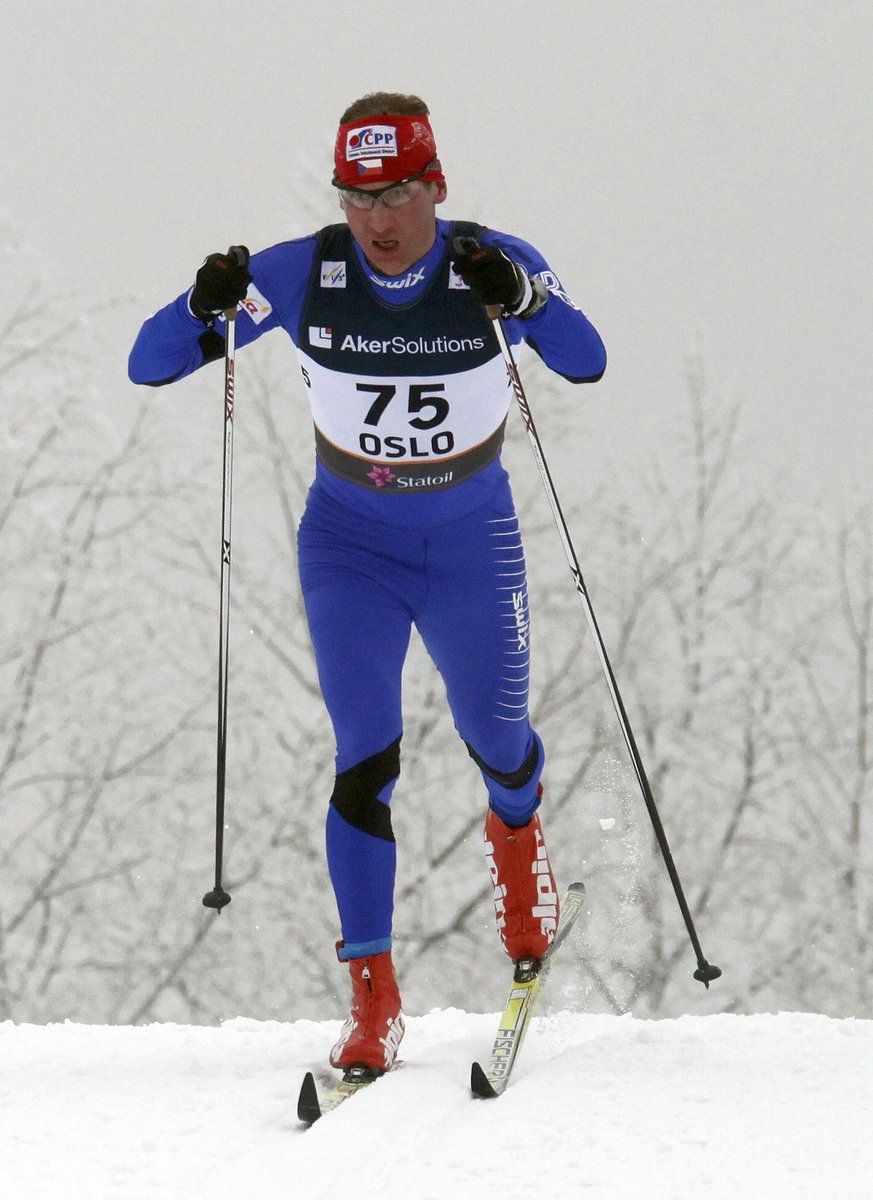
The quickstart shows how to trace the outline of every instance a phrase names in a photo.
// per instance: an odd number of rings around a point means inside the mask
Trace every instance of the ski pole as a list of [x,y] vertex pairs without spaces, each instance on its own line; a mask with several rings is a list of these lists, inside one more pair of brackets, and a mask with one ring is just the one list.
[[[722,975],[721,968],[706,962],[694,923],[618,686],[551,476],[511,348],[501,322],[499,305],[487,305],[486,310],[494,329],[562,543],[595,643],[596,649],[629,754],[698,964],[693,976],[708,988],[710,983]],[[475,255],[479,247],[474,238],[461,237],[454,240],[455,249],[460,253]]]
[[[220,910],[231,901],[231,895],[222,887],[225,811],[225,790],[227,735],[227,692],[228,682],[232,490],[236,308],[225,310],[226,333],[224,388],[224,435],[221,562],[220,568],[219,646],[216,788],[215,878],[213,889],[203,896],[203,906]],[[231,247],[227,254],[244,266],[247,256],[241,247]]]

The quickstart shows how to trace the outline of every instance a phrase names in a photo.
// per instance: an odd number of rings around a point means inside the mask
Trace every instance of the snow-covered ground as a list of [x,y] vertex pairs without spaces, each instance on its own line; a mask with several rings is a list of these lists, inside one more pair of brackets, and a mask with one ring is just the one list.
[[536,1020],[505,1096],[495,1101],[472,1100],[467,1089],[468,1063],[486,1052],[496,1017],[449,1010],[409,1019],[401,1068],[305,1132],[295,1124],[295,1097],[303,1071],[324,1060],[339,1023],[230,1021],[219,1028],[155,1025],[144,1028],[0,1024],[0,1195],[11,1200],[289,1200],[352,1195],[358,1200],[512,1200],[540,1195],[553,1200],[683,1200],[705,1196],[714,1200],[824,1200],[868,1194],[873,1174],[873,1022],[802,1014],[688,1017],[658,1021],[560,1012]]

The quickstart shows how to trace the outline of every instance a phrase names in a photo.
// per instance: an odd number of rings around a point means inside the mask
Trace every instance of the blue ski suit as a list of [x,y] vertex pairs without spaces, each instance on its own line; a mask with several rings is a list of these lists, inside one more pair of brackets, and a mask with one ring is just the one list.
[[[601,338],[536,249],[519,239],[467,222],[437,220],[434,246],[401,277],[384,277],[369,264],[344,223],[264,250],[250,258],[251,285],[237,315],[238,347],[279,326],[292,338],[311,406],[316,450],[315,475],[298,532],[300,578],[321,688],[336,738],[336,780],[327,815],[327,859],[340,915],[342,959],[374,954],[391,948],[396,853],[389,804],[400,769],[402,669],[414,624],[442,677],[455,726],[483,777],[490,805],[509,826],[526,825],[538,805],[544,751],[528,715],[530,624],[522,540],[500,449],[513,392],[495,334],[483,308],[451,268],[451,239],[461,234],[496,244],[548,289],[547,303],[528,320],[507,319],[503,325],[511,345],[525,340],[552,369],[574,382],[594,381],[604,373],[606,358]],[[155,386],[179,380],[224,353],[223,318],[209,328],[191,314],[187,292],[145,322],[130,354],[131,380]]]

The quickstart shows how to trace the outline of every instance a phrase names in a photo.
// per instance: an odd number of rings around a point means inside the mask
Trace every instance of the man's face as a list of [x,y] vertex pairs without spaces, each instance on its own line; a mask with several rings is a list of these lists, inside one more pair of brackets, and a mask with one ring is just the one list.
[[[444,183],[437,182],[424,184],[420,183],[408,201],[395,207],[390,207],[378,200],[371,209],[359,209],[341,198],[342,208],[351,231],[370,263],[381,273],[392,276],[400,275],[426,254],[433,244],[435,236],[435,206],[446,198],[447,191]],[[379,190],[380,185],[363,185],[360,190]]]

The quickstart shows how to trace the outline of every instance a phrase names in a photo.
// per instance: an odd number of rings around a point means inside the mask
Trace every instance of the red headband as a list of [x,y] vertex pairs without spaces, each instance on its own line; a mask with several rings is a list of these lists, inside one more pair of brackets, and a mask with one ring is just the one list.
[[425,181],[444,181],[433,134],[428,118],[422,115],[402,116],[378,114],[340,125],[335,146],[335,182],[345,186],[357,186],[364,182],[393,183],[415,175]]

